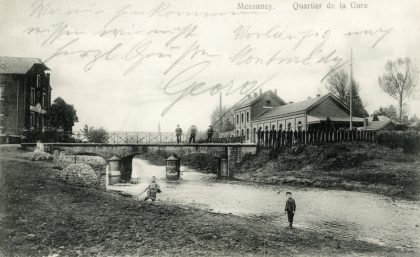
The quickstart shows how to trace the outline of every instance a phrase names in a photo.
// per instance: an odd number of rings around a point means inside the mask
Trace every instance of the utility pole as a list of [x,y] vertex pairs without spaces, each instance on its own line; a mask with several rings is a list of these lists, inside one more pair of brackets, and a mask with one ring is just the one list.
[[352,90],[353,86],[353,62],[352,57],[353,59],[352,50],[351,48],[350,59],[350,68],[349,85],[349,90],[350,90],[349,94],[350,100],[349,104],[350,110],[350,129],[351,131],[353,129],[352,118],[353,120],[352,113],[353,115],[352,110],[353,94]]

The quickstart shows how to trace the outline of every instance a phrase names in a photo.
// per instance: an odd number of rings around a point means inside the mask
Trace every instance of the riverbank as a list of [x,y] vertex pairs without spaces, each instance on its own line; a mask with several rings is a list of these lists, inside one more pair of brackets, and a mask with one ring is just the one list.
[[420,156],[416,155],[403,153],[402,149],[391,149],[387,147],[369,143],[359,142],[339,143],[319,145],[305,145],[295,146],[278,152],[262,151],[258,155],[248,157],[235,168],[235,178],[241,180],[269,184],[286,184],[298,187],[313,187],[371,192],[393,197],[416,200],[420,200]]
[[415,253],[402,251],[357,240],[336,239],[333,235],[313,232],[302,229],[288,230],[283,225],[275,226],[260,219],[239,217],[232,215],[212,213],[189,207],[182,207],[161,202],[153,203],[140,202],[132,198],[85,188],[59,184],[55,178],[56,170],[51,162],[31,162],[28,153],[16,147],[2,146],[0,150],[0,177],[5,182],[0,195],[0,255],[11,256],[87,256],[249,256],[415,256]]

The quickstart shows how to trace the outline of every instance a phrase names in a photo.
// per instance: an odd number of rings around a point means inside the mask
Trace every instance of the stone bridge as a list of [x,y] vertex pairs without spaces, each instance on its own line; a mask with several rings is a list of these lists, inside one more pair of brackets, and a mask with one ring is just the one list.
[[[220,143],[190,144],[161,143],[151,144],[109,144],[87,143],[44,143],[45,151],[52,153],[56,150],[65,151],[67,155],[95,155],[103,157],[109,165],[113,162],[118,162],[117,166],[122,173],[131,176],[132,166],[132,161],[135,156],[144,153],[154,153],[163,150],[168,153],[175,154],[182,159],[183,156],[195,153],[205,153],[220,159],[219,175],[223,177],[233,177],[231,170],[232,165],[241,162],[246,153],[255,154],[257,150],[257,144],[230,143],[224,144]],[[22,144],[22,146],[33,146],[36,144]]]

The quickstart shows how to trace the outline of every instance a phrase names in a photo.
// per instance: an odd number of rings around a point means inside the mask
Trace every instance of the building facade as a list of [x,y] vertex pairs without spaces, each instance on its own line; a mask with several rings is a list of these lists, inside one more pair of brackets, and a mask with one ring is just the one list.
[[38,131],[42,131],[46,123],[46,114],[50,107],[51,101],[51,92],[49,68],[39,59],[35,58],[4,57],[0,56],[0,137],[2,143],[13,142],[19,142],[23,130],[28,129]]
[[258,93],[255,92],[252,96],[250,95],[234,106],[235,130],[236,136],[244,136],[246,140],[251,140],[254,134],[252,130],[253,126],[253,121],[263,113],[271,108],[278,106],[281,106],[286,104],[281,98],[277,96],[276,90],[272,91],[270,90],[263,93],[261,91]]
[[[294,131],[313,129],[321,129],[325,128],[327,124],[335,129],[342,128],[348,128],[350,123],[350,112],[348,107],[337,98],[330,93],[322,96],[321,95],[302,101],[294,103],[292,102],[286,103],[278,97],[276,93],[272,91],[268,91],[251,98],[250,98],[236,105],[234,109],[236,117],[235,128],[237,135],[243,135],[249,141],[254,141],[258,130],[265,131],[273,129],[277,131],[291,130]],[[360,117],[352,117],[353,127],[364,127],[364,119]]]

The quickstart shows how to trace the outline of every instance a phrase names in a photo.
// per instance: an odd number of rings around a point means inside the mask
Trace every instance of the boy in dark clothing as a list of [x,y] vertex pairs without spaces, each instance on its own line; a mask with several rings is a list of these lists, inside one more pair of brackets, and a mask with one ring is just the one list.
[[295,201],[292,197],[292,193],[290,192],[286,192],[287,201],[286,202],[285,208],[285,212],[287,215],[288,216],[289,228],[294,228],[292,227],[293,219],[296,209],[296,205]]

